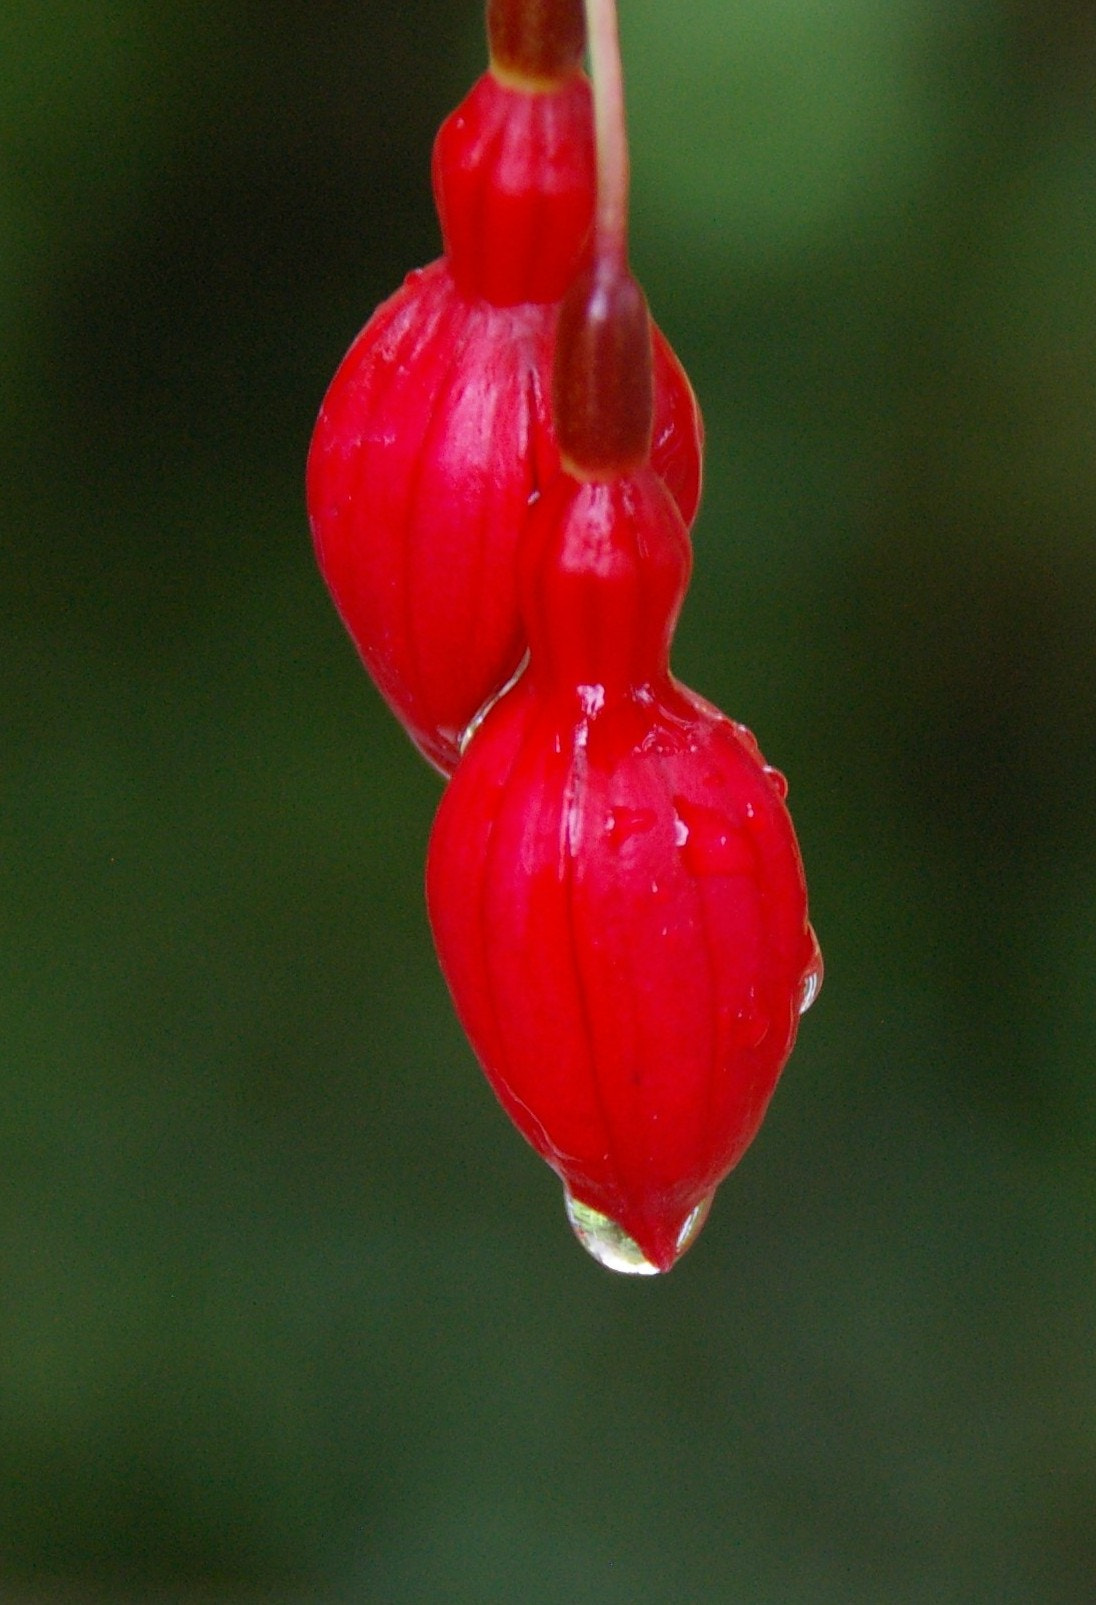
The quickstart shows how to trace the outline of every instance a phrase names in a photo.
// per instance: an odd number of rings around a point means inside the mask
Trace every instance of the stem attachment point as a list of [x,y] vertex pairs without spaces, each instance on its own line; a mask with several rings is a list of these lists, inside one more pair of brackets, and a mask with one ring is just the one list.
[[487,0],[487,29],[492,69],[500,78],[517,86],[536,87],[557,82],[581,68],[586,40],[583,0]]
[[597,256],[591,268],[581,273],[562,303],[558,324],[553,379],[553,409],[557,436],[565,468],[576,477],[586,479],[611,478],[644,465],[649,458],[653,410],[652,349],[649,311],[643,292],[626,268],[615,259]]

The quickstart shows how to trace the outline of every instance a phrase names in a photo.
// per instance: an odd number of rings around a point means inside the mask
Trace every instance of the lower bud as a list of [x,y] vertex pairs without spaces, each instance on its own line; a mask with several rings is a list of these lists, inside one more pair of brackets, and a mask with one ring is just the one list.
[[641,1274],[669,1270],[699,1232],[715,1189],[752,1141],[794,1041],[801,1011],[817,990],[820,960],[808,921],[804,876],[780,776],[766,765],[749,733],[671,680],[666,663],[668,628],[684,578],[684,531],[671,501],[649,471],[632,482],[576,487],[570,497],[548,494],[537,513],[539,570],[524,587],[530,665],[472,738],[439,807],[428,858],[427,895],[437,949],[458,1013],[497,1096],[519,1129],[563,1179],[572,1226],[591,1254],[613,1269]]

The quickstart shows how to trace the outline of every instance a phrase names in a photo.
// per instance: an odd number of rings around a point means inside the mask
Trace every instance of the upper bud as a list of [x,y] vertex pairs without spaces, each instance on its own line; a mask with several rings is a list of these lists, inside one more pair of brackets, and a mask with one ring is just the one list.
[[459,107],[443,122],[435,143],[433,161],[434,192],[446,250],[454,276],[463,294],[501,306],[559,301],[586,257],[594,208],[594,155],[590,87],[584,76],[575,72],[540,91],[489,72],[483,75]]
[[[590,257],[596,186],[591,85],[579,69],[584,41],[582,0],[490,0],[487,12],[492,64],[438,131],[432,177],[445,246],[445,258],[410,279],[374,316],[352,345],[326,395],[309,452],[308,505],[319,564],[345,622],[383,695],[423,753],[446,774],[457,764],[464,734],[519,667],[527,642],[518,602],[518,555],[530,517],[561,465],[550,408],[552,353],[559,303]],[[583,323],[568,344],[577,376],[570,388],[581,403],[597,387],[648,399],[642,421],[629,427],[647,452],[652,336],[655,386],[651,464],[690,525],[700,496],[703,430],[697,402],[681,365],[648,317],[641,295],[628,279],[608,297],[633,304],[592,334]],[[642,606],[631,612],[625,583],[601,609],[628,627],[614,644],[612,618],[603,635],[606,678],[619,680],[665,658],[667,622],[679,601],[672,576],[666,588],[643,586]],[[596,461],[632,461],[639,453],[612,448]],[[624,328],[623,356],[600,351]],[[626,579],[627,553],[606,551]],[[630,377],[604,383],[619,368]]]
[[493,70],[502,76],[516,78],[530,85],[562,78],[580,67],[585,47],[585,15],[582,0],[487,0],[487,29]]
[[579,478],[601,479],[629,473],[647,462],[651,447],[653,411],[652,342],[649,310],[641,288],[625,267],[612,257],[599,257],[576,280],[563,302],[558,326],[553,379],[553,409],[560,450],[566,467]]
[[[551,304],[502,307],[462,294],[445,260],[417,273],[379,309],[349,350],[325,397],[308,456],[308,506],[319,562],[335,601],[379,688],[424,754],[446,773],[456,765],[462,732],[517,668],[527,643],[518,603],[518,555],[531,516],[558,475],[559,455],[551,422],[548,391],[557,311]],[[702,428],[693,392],[669,345],[655,328],[656,422],[652,462],[689,523],[699,496]],[[677,607],[672,585],[666,601],[644,612],[638,638],[650,659],[662,639],[657,619]],[[547,542],[554,528],[537,520]]]

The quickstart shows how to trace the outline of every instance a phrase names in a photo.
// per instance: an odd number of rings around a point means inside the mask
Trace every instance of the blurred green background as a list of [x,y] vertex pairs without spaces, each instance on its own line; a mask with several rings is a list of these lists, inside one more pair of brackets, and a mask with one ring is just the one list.
[[601,1271],[571,1239],[555,1180],[510,1129],[478,1073],[437,975],[423,908],[420,866],[439,785],[379,705],[314,572],[300,486],[308,437],[327,379],[372,306],[438,249],[427,179],[431,136],[484,61],[479,0],[330,4],[7,0],[0,23],[0,956],[0,1597],[7,1602],[617,1602],[1078,1604],[1096,1598],[1096,19],[1090,0],[624,0],[638,272],[705,405],[710,443],[696,570],[674,660],[681,676],[752,728],[788,776],[829,975],[760,1138],[672,1277],[636,1284]]

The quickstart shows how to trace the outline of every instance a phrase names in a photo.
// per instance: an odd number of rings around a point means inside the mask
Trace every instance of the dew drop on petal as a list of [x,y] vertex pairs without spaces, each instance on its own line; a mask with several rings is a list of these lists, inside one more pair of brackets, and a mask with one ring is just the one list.
[[678,1235],[676,1249],[678,1255],[683,1254],[695,1241],[706,1221],[715,1195],[713,1191],[700,1201],[688,1215]]
[[606,818],[605,829],[612,845],[619,848],[634,837],[650,830],[657,823],[657,816],[651,808],[631,808],[618,806],[611,809]]
[[648,1261],[634,1240],[611,1218],[573,1198],[565,1188],[564,1193],[566,1213],[577,1238],[584,1248],[605,1268],[624,1274],[648,1276],[658,1274],[658,1267]]
[[691,874],[702,877],[752,873],[754,866],[754,857],[742,834],[722,811],[675,797],[675,840],[682,851],[685,864]]
[[820,992],[824,975],[824,966],[820,947],[813,928],[808,925],[808,932],[811,945],[811,955],[799,985],[798,1010],[800,1015],[804,1014],[811,1006]]
[[768,782],[781,800],[786,800],[788,793],[788,782],[786,776],[778,769],[772,766],[766,765],[763,771]]
[[739,740],[755,758],[761,759],[761,755],[756,738],[750,729],[744,724],[738,721],[731,720],[729,722]]
[[606,695],[604,686],[597,683],[577,685],[577,690],[579,701],[585,716],[593,719],[604,708]]

